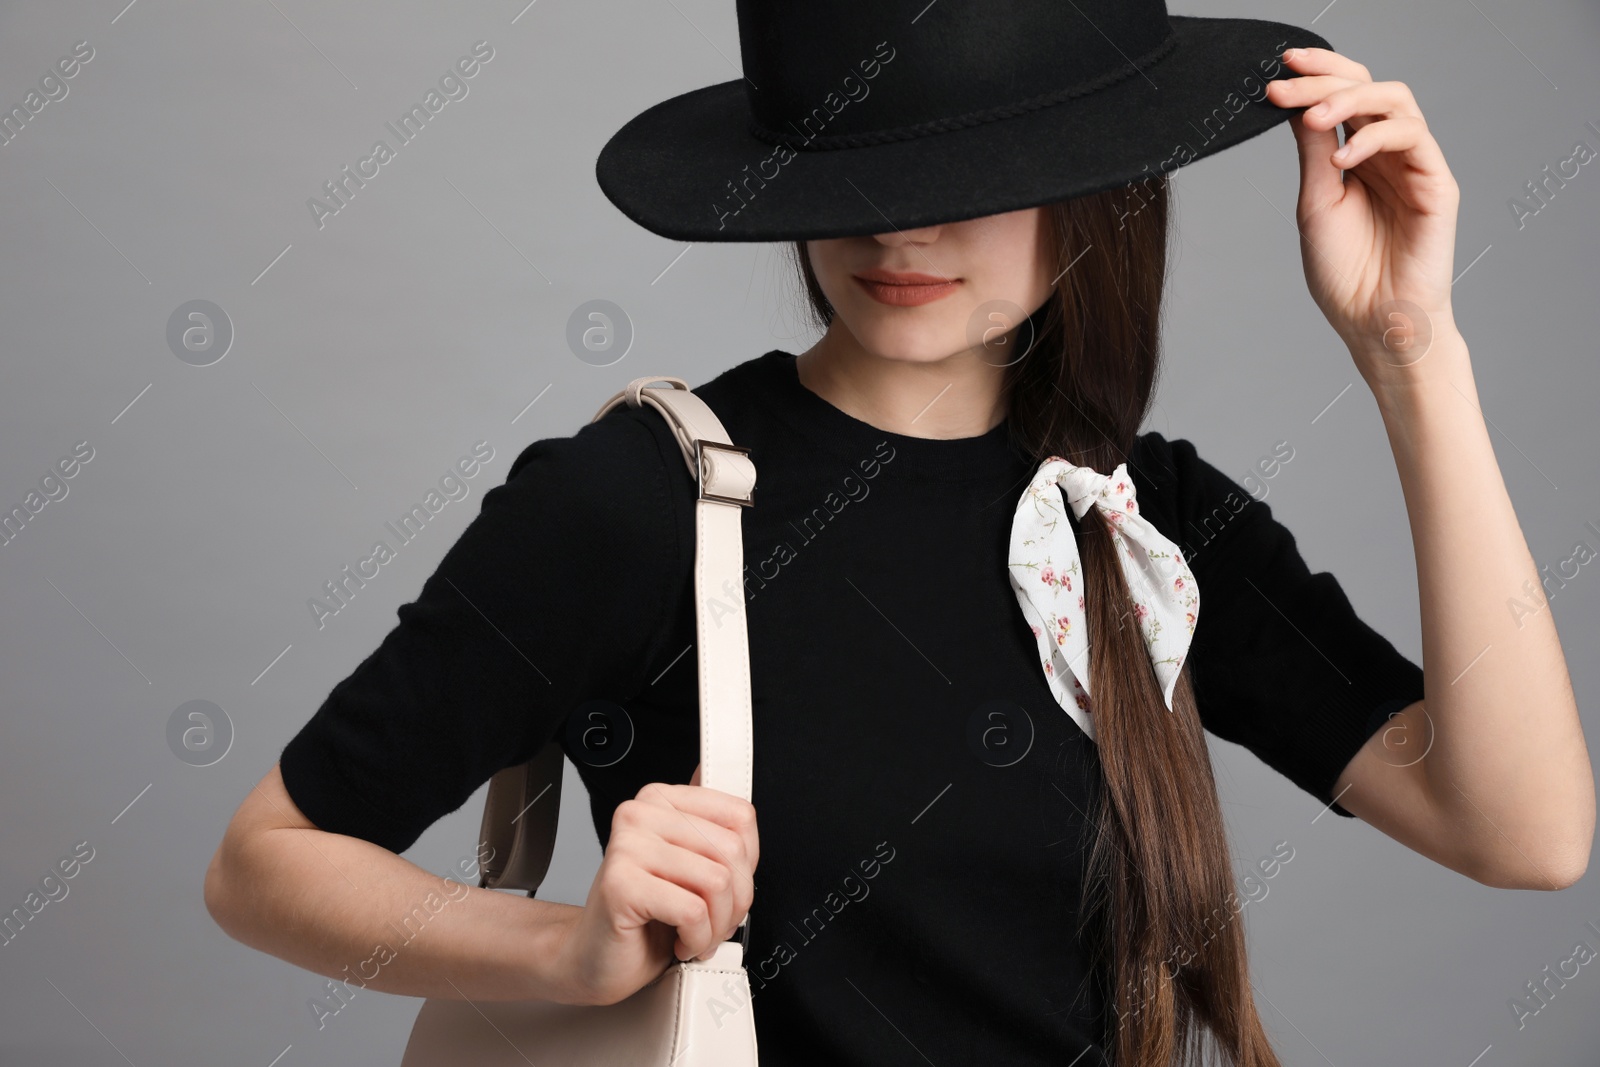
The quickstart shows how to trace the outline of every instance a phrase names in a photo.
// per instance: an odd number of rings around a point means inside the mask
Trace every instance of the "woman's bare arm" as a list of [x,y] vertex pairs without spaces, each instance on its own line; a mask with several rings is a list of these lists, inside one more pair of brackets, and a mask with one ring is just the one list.
[[480,888],[433,874],[374,843],[317,829],[292,802],[276,764],[239,806],[207,871],[204,889],[206,906],[219,925],[236,940],[324,976],[381,991],[404,995],[490,1001],[531,998],[578,1003],[567,987],[558,945],[583,908]]
[[1393,725],[1375,734],[1335,783],[1343,807],[1424,855],[1495,887],[1555,890],[1573,885],[1586,871],[1597,817],[1593,771],[1555,622],[1539,590],[1540,573],[1534,564],[1502,478],[1479,402],[1465,342],[1453,328],[1436,324],[1433,345],[1407,380],[1377,391],[1410,517],[1419,584],[1426,699],[1396,715]]
[[[1309,291],[1372,390],[1387,430],[1406,504],[1417,564],[1425,697],[1396,716],[1397,723],[1371,737],[1334,784],[1340,805],[1422,854],[1492,886],[1555,890],[1574,884],[1587,870],[1597,818],[1593,772],[1564,655],[1535,565],[1506,489],[1477,395],[1469,353],[1453,314],[1455,230],[1461,192],[1409,86],[1396,80],[1374,81],[1368,68],[1332,50],[1302,47],[1283,55],[1294,76],[1268,83],[1273,104],[1305,110],[1290,119],[1300,157],[1301,184],[1295,219]],[[1503,356],[1531,374],[1543,367],[1537,346]]]

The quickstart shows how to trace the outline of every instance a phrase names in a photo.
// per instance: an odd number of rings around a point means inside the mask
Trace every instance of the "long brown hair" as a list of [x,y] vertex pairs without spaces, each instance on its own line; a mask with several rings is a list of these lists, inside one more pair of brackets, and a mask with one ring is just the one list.
[[[1175,689],[1173,713],[1168,713],[1137,627],[1131,622],[1132,602],[1106,521],[1092,508],[1076,529],[1085,578],[1099,778],[1081,910],[1086,943],[1109,1008],[1102,1044],[1115,1063],[1129,1067],[1197,1067],[1209,1060],[1207,1043],[1234,1067],[1279,1067],[1251,997],[1243,927],[1237,922],[1231,857],[1209,756],[1185,664]],[[1165,179],[1053,203],[1043,208],[1056,250],[1057,280],[1051,297],[1029,321],[1036,334],[1025,356],[1011,358],[1005,377],[1011,438],[1038,461],[1056,455],[1106,474],[1128,459],[1155,385],[1159,364],[1160,312],[1167,271],[1168,191]],[[834,316],[801,240],[793,247],[814,320],[825,328]]]

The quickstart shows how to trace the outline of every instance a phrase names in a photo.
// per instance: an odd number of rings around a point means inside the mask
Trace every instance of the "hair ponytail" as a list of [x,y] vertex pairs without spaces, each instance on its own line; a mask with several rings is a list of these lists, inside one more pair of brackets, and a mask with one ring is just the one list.
[[[1232,1067],[1281,1067],[1254,1007],[1242,924],[1235,920],[1231,855],[1203,731],[1185,665],[1168,713],[1148,659],[1106,520],[1092,507],[1077,523],[1084,577],[1096,739],[1101,772],[1081,908],[1084,940],[1108,1007],[1103,1045],[1114,1063],[1128,1067],[1195,1067],[1208,1061],[1206,1038]],[[1160,310],[1167,269],[1168,191],[1165,180],[1047,204],[1043,211],[1057,250],[1056,290],[1031,320],[1038,333],[1027,353],[1009,364],[1006,381],[1012,438],[1038,461],[1054,454],[1106,474],[1129,457],[1154,388],[1159,362]],[[812,271],[804,241],[793,244],[814,317],[825,326],[834,314]]]

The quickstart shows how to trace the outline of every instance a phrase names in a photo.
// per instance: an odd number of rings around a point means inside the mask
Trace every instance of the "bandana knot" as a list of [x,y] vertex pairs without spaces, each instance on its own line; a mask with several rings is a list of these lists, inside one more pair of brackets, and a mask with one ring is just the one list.
[[1007,572],[1024,617],[1034,635],[1044,675],[1057,701],[1090,738],[1094,738],[1089,672],[1089,647],[1080,556],[1074,526],[1065,516],[1068,506],[1078,520],[1094,507],[1105,517],[1132,600],[1123,620],[1138,627],[1169,712],[1177,679],[1189,648],[1199,611],[1198,586],[1179,549],[1140,514],[1133,481],[1123,462],[1107,476],[1052,455],[1039,466],[1019,500],[1012,525]]

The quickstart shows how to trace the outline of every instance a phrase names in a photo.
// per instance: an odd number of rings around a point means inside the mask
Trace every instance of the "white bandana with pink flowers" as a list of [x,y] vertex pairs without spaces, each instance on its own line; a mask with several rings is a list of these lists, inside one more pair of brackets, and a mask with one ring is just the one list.
[[1009,579],[1037,643],[1041,665],[1057,701],[1092,740],[1095,736],[1090,696],[1089,649],[1079,552],[1073,523],[1066,519],[1064,504],[1080,519],[1092,507],[1098,507],[1108,521],[1133,603],[1127,619],[1138,624],[1167,707],[1171,711],[1173,691],[1194,631],[1199,608],[1198,586],[1179,549],[1139,513],[1132,479],[1122,463],[1108,476],[1053,455],[1042,463],[1019,501],[1012,525],[1009,556]]

